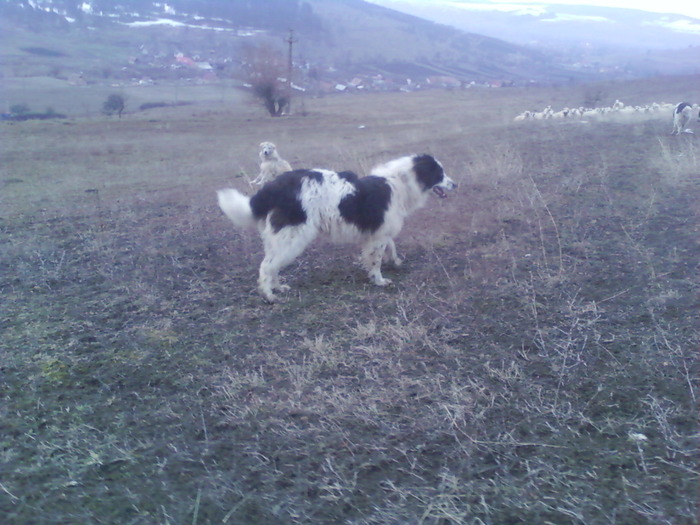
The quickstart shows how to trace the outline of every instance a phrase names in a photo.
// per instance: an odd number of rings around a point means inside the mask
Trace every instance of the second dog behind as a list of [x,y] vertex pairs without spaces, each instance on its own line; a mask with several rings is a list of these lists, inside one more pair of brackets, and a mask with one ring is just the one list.
[[263,185],[282,173],[293,170],[291,165],[285,160],[280,157],[277,151],[275,144],[271,142],[261,142],[259,155],[261,162],[259,175],[253,180],[253,184],[259,185]]
[[[675,107],[673,117],[673,126],[672,135],[678,135],[687,133],[691,134],[694,132],[688,126],[692,119],[692,114],[698,110],[698,106],[695,104],[691,104],[687,102],[681,102]],[[700,120],[700,113],[698,113],[698,120]]]

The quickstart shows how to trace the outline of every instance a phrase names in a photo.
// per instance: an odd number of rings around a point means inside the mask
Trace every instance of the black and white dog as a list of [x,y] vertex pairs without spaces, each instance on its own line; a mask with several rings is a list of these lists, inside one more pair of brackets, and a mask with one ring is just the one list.
[[[693,133],[693,131],[687,127],[692,118],[693,109],[697,109],[697,105],[692,105],[686,102],[681,102],[675,107],[673,117],[673,126],[672,135],[679,135],[683,133]],[[700,120],[700,112],[698,115],[698,120]]]
[[356,242],[362,244],[361,261],[372,282],[382,287],[392,282],[382,276],[381,266],[386,250],[390,261],[397,265],[401,264],[393,240],[399,233],[408,215],[425,204],[431,190],[441,198],[447,197],[445,191],[456,188],[455,182],[446,175],[442,165],[430,155],[415,155],[400,158],[373,168],[370,176],[360,177],[349,171],[339,173],[323,169],[304,169],[287,172],[266,184],[251,198],[234,189],[218,190],[218,205],[238,228],[257,226],[263,240],[265,255],[259,270],[259,291],[265,299],[273,303],[276,299],[274,290],[286,291],[290,287],[280,284],[279,271],[294,261],[319,234],[324,233],[337,242]]

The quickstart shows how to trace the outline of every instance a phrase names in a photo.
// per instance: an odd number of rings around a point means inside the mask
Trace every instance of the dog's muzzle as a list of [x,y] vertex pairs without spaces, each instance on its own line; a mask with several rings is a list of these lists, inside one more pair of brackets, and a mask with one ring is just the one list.
[[432,190],[439,198],[443,199],[447,197],[445,190],[452,190],[457,188],[457,184],[453,181],[448,179],[449,180],[444,180],[440,184],[433,187]]

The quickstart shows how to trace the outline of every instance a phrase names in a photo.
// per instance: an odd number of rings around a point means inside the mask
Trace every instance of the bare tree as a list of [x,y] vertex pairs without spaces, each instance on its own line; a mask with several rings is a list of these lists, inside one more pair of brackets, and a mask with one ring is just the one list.
[[117,114],[120,119],[122,114],[125,108],[125,101],[123,96],[116,94],[111,94],[108,98],[103,105],[103,112],[107,115]]
[[288,83],[284,77],[287,73],[287,65],[283,54],[266,45],[249,48],[244,56],[244,71],[245,79],[252,87],[253,93],[262,103],[271,116],[280,116],[287,108],[289,101]]

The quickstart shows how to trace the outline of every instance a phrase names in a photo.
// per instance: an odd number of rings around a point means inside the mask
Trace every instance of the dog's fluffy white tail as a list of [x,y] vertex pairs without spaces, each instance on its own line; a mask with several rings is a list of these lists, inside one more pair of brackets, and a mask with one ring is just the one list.
[[250,228],[254,226],[255,222],[250,204],[250,197],[246,196],[235,189],[230,188],[217,191],[218,199],[218,203],[221,209],[224,213],[234,224],[237,228]]

